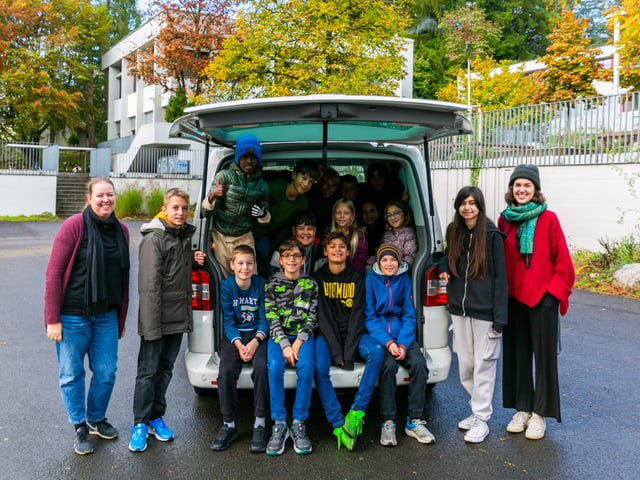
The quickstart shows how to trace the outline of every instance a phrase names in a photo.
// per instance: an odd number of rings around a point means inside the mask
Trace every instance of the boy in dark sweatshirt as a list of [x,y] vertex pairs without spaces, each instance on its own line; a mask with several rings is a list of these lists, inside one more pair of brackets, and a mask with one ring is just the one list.
[[[363,274],[355,269],[348,261],[349,247],[347,240],[341,232],[335,231],[327,234],[322,246],[328,263],[314,274],[319,286],[318,315],[319,330],[316,339],[316,365],[315,378],[317,390],[323,405],[327,419],[332,425],[334,434],[338,440],[338,448],[341,444],[351,451],[354,447],[356,438],[361,431],[364,415],[371,398],[384,357],[384,349],[370,336],[364,332],[365,283]],[[332,363],[346,370],[354,370],[354,362],[360,357],[365,360],[365,368],[352,406],[344,419],[330,377],[330,367]]]

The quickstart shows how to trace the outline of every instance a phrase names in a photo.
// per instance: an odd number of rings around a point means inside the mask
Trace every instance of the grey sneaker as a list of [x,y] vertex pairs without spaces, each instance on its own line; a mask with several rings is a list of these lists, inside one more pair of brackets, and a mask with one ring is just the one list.
[[382,424],[381,429],[380,444],[384,446],[397,446],[396,431],[396,426],[395,422],[391,420],[387,420]]
[[85,455],[93,453],[93,445],[89,437],[89,432],[86,424],[77,427],[76,429],[74,443],[74,452],[80,455]]
[[434,435],[427,429],[426,425],[426,421],[419,418],[409,419],[411,418],[407,417],[407,422],[405,428],[405,433],[410,437],[415,438],[418,442],[426,444],[430,444],[434,443],[435,439]]
[[292,424],[291,431],[291,435],[293,439],[294,447],[294,451],[298,454],[308,454],[312,452],[312,446],[310,441],[306,433],[306,429],[304,423],[300,422],[295,422],[297,423]]
[[289,436],[289,430],[286,423],[280,423],[276,422],[272,428],[272,434],[267,446],[266,450],[266,454],[271,456],[280,455],[284,452],[285,448],[286,441]]

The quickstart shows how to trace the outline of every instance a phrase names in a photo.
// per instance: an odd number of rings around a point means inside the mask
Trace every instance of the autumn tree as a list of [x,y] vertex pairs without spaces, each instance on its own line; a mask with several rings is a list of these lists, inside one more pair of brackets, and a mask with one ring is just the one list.
[[586,34],[589,24],[589,20],[584,18],[576,18],[572,10],[563,10],[560,18],[552,21],[551,32],[549,36],[550,44],[547,50],[547,54],[539,60],[547,66],[539,75],[543,82],[540,99],[548,102],[570,100],[582,97],[594,97],[596,93],[592,85],[592,80],[603,78],[603,68],[596,60],[596,50],[591,48],[589,40]]
[[211,79],[207,93],[196,100],[200,102],[256,96],[278,96],[296,94],[330,93],[391,95],[404,76],[403,37],[408,18],[403,9],[404,0],[365,0],[358,2],[346,0],[288,0],[284,1],[264,0],[248,0],[238,12],[235,33],[224,42],[224,48],[212,61],[204,72]]
[[[473,104],[481,106],[483,111],[515,107],[534,103],[539,83],[530,76],[526,76],[522,68],[514,69],[507,60],[498,62],[490,57],[481,58],[479,57],[472,61],[471,66],[473,73],[471,77],[471,87]],[[444,101],[459,102],[466,98],[466,85],[462,85],[458,82],[452,82],[438,92],[437,98]],[[461,69],[457,78],[465,78],[466,73]]]
[[50,143],[54,140],[56,132],[66,129],[89,132],[92,128],[96,112],[91,92],[94,77],[99,70],[99,54],[107,43],[109,28],[109,20],[106,7],[92,4],[89,0],[52,0],[45,2],[34,0],[28,1],[0,0],[0,11],[4,12],[0,20],[0,137],[6,140],[39,142],[43,133],[48,130]]
[[491,56],[492,50],[492,44],[496,42],[500,35],[500,27],[487,20],[483,9],[466,5],[446,13],[442,18],[440,24],[449,58],[452,62],[457,61],[466,66],[467,71],[464,76],[466,83],[466,99],[469,106],[473,105],[471,88],[472,76],[470,67],[474,59],[481,57]]
[[158,19],[160,27],[157,37],[145,47],[130,56],[130,73],[141,78],[148,84],[161,85],[165,91],[173,92],[176,97],[173,101],[172,116],[179,115],[184,105],[177,105],[182,102],[186,103],[187,96],[200,96],[205,75],[204,71],[212,57],[220,51],[222,40],[230,34],[232,25],[231,18],[234,5],[233,0],[177,0],[171,1],[153,0],[148,15]]
[[640,4],[635,0],[620,0],[620,7],[614,7],[608,11],[609,17],[607,26],[613,33],[615,21],[619,21],[620,39],[618,46],[620,57],[620,64],[621,70],[620,77],[625,86],[634,86],[636,90],[640,88],[640,64],[637,62],[640,57],[640,29],[637,27],[640,23]]

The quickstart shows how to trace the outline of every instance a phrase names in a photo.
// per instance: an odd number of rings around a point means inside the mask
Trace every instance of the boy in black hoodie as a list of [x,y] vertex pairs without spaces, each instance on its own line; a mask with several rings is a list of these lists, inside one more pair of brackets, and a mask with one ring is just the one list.
[[[315,275],[319,288],[318,311],[318,334],[316,338],[315,379],[317,390],[323,405],[327,419],[332,425],[334,434],[338,440],[338,448],[342,443],[348,450],[353,450],[357,435],[361,433],[364,414],[371,398],[384,357],[384,349],[364,331],[365,284],[363,274],[355,269],[348,263],[349,247],[347,240],[341,232],[329,232],[323,243],[324,253],[328,262]],[[359,356],[365,360],[365,368],[352,407],[344,418],[330,378],[330,367],[332,363],[346,370],[354,370],[354,363]]]

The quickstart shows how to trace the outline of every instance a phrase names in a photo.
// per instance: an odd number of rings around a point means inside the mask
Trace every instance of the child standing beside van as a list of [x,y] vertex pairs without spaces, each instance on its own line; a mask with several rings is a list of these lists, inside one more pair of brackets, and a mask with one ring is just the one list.
[[449,307],[452,320],[453,340],[453,349],[458,355],[460,382],[470,397],[471,415],[459,422],[459,429],[466,431],[464,441],[471,443],[481,443],[489,433],[488,421],[494,411],[492,406],[498,361],[501,350],[501,330],[507,323],[508,295],[504,248],[504,236],[493,222],[487,219],[484,197],[480,189],[473,186],[466,186],[459,191],[454,202],[454,218],[446,230],[447,254],[439,263],[440,278],[446,281]]

